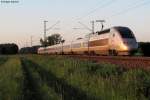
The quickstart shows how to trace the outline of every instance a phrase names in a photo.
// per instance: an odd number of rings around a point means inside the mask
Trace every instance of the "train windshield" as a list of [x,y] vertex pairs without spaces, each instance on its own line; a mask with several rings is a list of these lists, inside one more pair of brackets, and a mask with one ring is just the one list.
[[134,38],[134,37],[131,30],[127,28],[118,28],[118,30],[120,34],[122,37],[123,38]]

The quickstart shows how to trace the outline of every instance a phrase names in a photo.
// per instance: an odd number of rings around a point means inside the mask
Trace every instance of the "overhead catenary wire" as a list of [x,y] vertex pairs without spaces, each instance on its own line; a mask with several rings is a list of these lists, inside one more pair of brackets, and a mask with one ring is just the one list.
[[76,19],[80,22],[77,22],[80,24],[90,31],[91,31],[93,30],[89,28],[84,24],[79,21],[80,20],[87,17],[92,14],[94,13],[101,8],[103,8],[107,7],[112,4],[116,2],[118,0],[110,0],[106,2],[101,5],[98,6],[86,14],[79,18]]
[[79,18],[77,18],[77,20],[81,20],[81,19],[85,18],[94,13],[101,8],[107,7],[116,2],[118,0],[109,0],[108,2],[104,3],[104,4],[97,7],[92,10]]
[[144,1],[146,2],[137,3],[132,6],[129,7],[123,10],[111,15],[110,17],[109,15],[110,18],[124,14],[131,11],[135,9],[138,9],[139,8],[147,5],[150,4],[150,1]]
[[[97,11],[97,10],[99,10],[100,8],[104,8],[110,6],[111,4],[115,3],[117,0],[114,1],[114,0],[111,0],[105,3],[106,3],[97,7],[98,7],[87,13],[87,14],[86,14],[85,15],[77,19],[77,20],[80,20],[82,19],[89,16],[91,14]],[[115,15],[118,15],[124,13],[126,11],[128,12],[131,9],[131,10],[137,7],[141,7],[141,5],[143,6],[143,5],[145,5],[147,2],[149,3],[149,1],[146,2],[144,2],[144,4],[139,4],[140,1],[143,2],[143,1],[140,0],[135,1],[135,3],[134,3],[134,7],[132,6],[133,4],[132,5],[129,5],[129,8],[126,8],[125,10],[121,11],[110,16],[115,16]],[[137,5],[136,4],[137,4]],[[128,6],[127,6],[128,7]],[[131,6],[131,7],[130,7]]]
[[93,30],[91,29],[87,26],[84,24],[80,22],[78,22],[78,23],[91,32]]
[[[110,16],[108,18],[114,17],[114,16],[121,15],[121,14],[124,14],[135,9],[142,7],[149,4],[150,3],[150,1],[141,1],[141,0],[137,0],[135,2],[127,6],[127,8]],[[110,5],[111,3],[114,3],[113,0],[112,0],[112,2],[110,2]],[[85,16],[85,17],[87,17]],[[95,9],[96,10],[96,9]],[[94,11],[94,10],[93,10]],[[92,13],[92,12],[91,12]],[[106,18],[107,18],[107,17]]]
[[58,21],[50,27],[45,30],[48,31],[54,27],[61,22],[59,21]]

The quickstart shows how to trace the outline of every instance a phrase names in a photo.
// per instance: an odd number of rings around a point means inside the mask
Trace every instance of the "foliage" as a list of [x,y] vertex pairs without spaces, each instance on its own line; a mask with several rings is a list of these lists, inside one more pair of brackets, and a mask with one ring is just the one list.
[[150,56],[150,51],[149,53],[150,49],[150,42],[140,42],[139,44],[139,48],[142,52],[144,56]]
[[21,66],[19,59],[15,57],[11,58],[9,58],[9,60],[3,64],[1,65],[0,66],[0,100],[22,100],[23,95],[22,94],[23,78],[24,78],[22,73]]
[[20,55],[20,61],[18,56],[1,56],[0,59],[0,100],[58,100],[150,100],[150,71],[142,69],[125,69],[114,65],[103,63],[100,64],[91,62],[91,61],[80,60],[68,57],[60,56],[54,56],[32,55]]
[[47,84],[47,83],[42,80],[42,78],[38,72],[37,68],[38,69],[32,62],[30,62],[27,60],[23,58],[21,58],[22,66],[25,78],[24,79],[24,88],[23,92],[24,96],[24,100],[33,100],[31,99],[40,100],[61,100],[58,98],[60,97],[56,95],[54,91],[53,93],[53,91]]
[[15,44],[0,44],[0,54],[17,54],[18,52],[18,46]]
[[64,41],[61,36],[60,34],[53,34],[50,36],[48,36],[46,41],[45,41],[42,39],[40,39],[40,44],[41,42],[42,46],[49,46],[59,44],[62,42],[64,42]]
[[[134,69],[126,70],[117,66],[108,64],[98,64],[90,62],[77,60],[68,58],[67,57],[53,56],[47,57],[49,56],[31,56],[30,59],[37,64],[39,64],[39,68],[40,68],[44,69],[53,74],[56,78],[64,80],[64,83],[70,84],[72,88],[69,89],[76,88],[81,91],[83,95],[84,94],[88,95],[88,98],[95,98],[91,100],[125,100],[123,99],[132,100],[149,100],[150,98],[150,77],[150,72],[140,69]],[[45,75],[45,77],[47,76],[48,77],[52,76],[50,73],[50,76]],[[77,92],[73,93],[76,94],[76,93]]]

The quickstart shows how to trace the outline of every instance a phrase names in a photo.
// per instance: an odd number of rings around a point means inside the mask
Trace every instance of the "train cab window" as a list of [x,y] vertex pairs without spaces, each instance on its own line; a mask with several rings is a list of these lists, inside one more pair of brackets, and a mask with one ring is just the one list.
[[119,28],[118,30],[120,34],[122,37],[123,38],[134,38],[134,37],[131,30],[127,28]]

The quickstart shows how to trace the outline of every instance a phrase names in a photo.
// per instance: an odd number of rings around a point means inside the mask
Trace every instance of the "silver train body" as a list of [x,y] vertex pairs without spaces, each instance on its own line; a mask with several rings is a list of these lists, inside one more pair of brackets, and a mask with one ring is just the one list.
[[135,37],[133,33],[128,27],[123,27],[120,26],[116,27],[112,27],[112,28],[97,32],[95,34],[91,34],[87,35],[83,38],[79,38],[76,40],[69,43],[59,44],[51,46],[46,47],[42,47],[38,49],[38,54],[83,54],[100,55],[130,55],[135,51],[137,50],[138,46],[138,44]]

